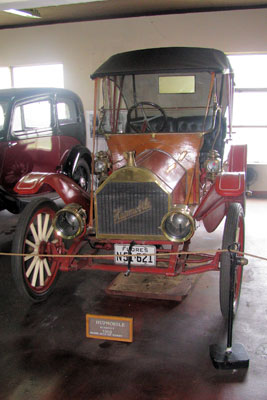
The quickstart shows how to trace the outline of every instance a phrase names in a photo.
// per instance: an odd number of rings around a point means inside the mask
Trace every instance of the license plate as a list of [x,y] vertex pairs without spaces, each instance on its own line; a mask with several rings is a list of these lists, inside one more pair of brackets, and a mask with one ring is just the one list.
[[[135,265],[152,266],[156,266],[156,247],[151,245],[136,245],[132,247],[132,260],[131,264]],[[128,255],[129,249],[129,245],[115,244],[115,263],[118,264],[128,265],[128,257],[125,257],[125,255]]]

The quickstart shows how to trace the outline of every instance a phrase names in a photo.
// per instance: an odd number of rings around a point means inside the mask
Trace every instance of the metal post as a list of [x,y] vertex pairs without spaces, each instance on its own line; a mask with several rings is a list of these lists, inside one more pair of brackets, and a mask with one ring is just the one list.
[[227,343],[227,347],[226,352],[231,354],[232,350],[232,338],[233,330],[234,308],[234,303],[235,281],[235,277],[237,262],[237,256],[236,252],[231,250],[238,250],[236,243],[228,248],[230,255],[230,282],[229,299],[228,320],[228,324]]
[[242,257],[238,257],[236,252],[239,248],[237,243],[233,243],[228,249],[230,254],[230,276],[229,299],[228,317],[227,342],[227,346],[219,345],[215,344],[210,346],[210,356],[214,366],[219,369],[233,369],[248,368],[249,364],[249,359],[247,355],[246,351],[243,345],[237,343],[233,345],[232,342],[233,331],[234,307],[235,279],[237,265],[240,264],[245,265],[248,261]]

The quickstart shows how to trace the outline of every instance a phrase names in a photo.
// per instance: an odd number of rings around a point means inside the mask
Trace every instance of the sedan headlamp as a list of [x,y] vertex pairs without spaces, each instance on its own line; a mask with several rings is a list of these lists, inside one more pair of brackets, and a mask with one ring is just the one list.
[[86,212],[79,204],[73,203],[67,205],[56,213],[56,215],[53,221],[53,226],[56,231],[56,233],[64,239],[72,239],[79,236],[84,232],[86,225],[86,216],[87,218]]
[[95,173],[98,174],[99,174],[105,171],[106,167],[106,162],[102,160],[98,159],[100,160],[96,160],[95,163]]
[[168,240],[176,242],[185,242],[191,238],[195,230],[195,222],[192,216],[188,207],[184,205],[180,205],[182,206],[177,206],[163,217],[161,225],[161,229]]

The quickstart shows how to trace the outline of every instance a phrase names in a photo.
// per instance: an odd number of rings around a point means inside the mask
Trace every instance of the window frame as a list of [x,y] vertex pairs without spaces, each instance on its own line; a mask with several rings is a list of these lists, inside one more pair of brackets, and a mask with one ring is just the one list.
[[[258,129],[256,136],[261,135],[265,135],[265,130],[267,131],[267,122],[262,124],[263,123],[256,123],[257,121],[256,119],[254,123],[250,124],[244,123],[236,123],[233,117],[232,126],[232,132],[233,136],[232,137],[235,143],[235,137],[240,139],[242,136],[242,134],[250,129],[255,129],[255,134]],[[237,93],[242,95],[242,93],[247,94],[255,94],[260,93],[258,94],[265,93],[267,96],[267,88],[264,83],[262,87],[254,87],[250,84],[249,87],[239,86],[234,86],[234,94]],[[267,156],[265,160],[264,160],[263,156],[258,153],[256,154],[254,146],[249,146],[250,141],[247,139],[244,143],[248,144],[248,162],[253,163],[267,163]],[[253,57],[261,54],[232,54],[228,56],[231,64],[231,56],[236,57],[249,56]],[[234,110],[233,114],[235,114],[235,110],[237,106],[235,104],[235,100],[237,96],[234,96],[233,110]],[[234,71],[235,75],[239,74],[236,68]],[[237,140],[236,144],[242,143],[242,140]],[[266,52],[261,55],[267,56]],[[267,132],[266,133],[266,141],[267,139]],[[244,136],[248,136],[245,133]],[[255,70],[253,73],[256,74]],[[249,153],[252,149],[251,154]],[[252,142],[254,140],[251,138]]]

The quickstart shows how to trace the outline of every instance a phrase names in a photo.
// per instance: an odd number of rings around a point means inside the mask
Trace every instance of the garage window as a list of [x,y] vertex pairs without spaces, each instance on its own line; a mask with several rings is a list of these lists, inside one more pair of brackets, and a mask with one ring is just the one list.
[[15,87],[17,88],[22,87],[64,87],[64,77],[63,64],[53,64],[49,65],[40,65],[26,66],[12,67],[14,66],[6,67],[0,67],[0,89]]
[[11,71],[9,67],[0,67],[0,89],[4,89],[11,88]]
[[229,144],[242,144],[246,143],[248,146],[248,163],[267,163],[267,157],[266,151],[267,145],[267,115],[266,111],[267,99],[267,55],[263,54],[259,55],[239,55],[229,56],[231,64],[234,70],[235,78],[235,89],[233,115],[233,141]]

